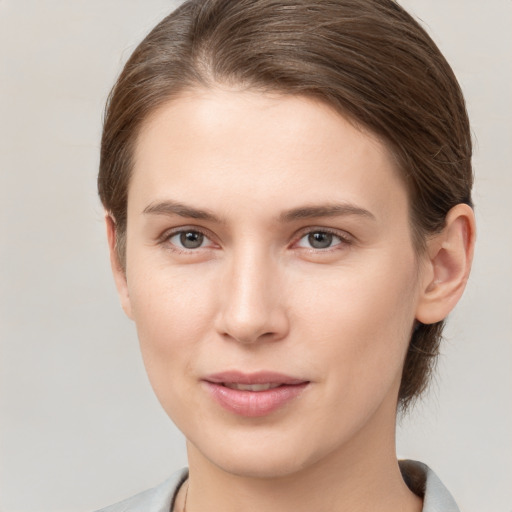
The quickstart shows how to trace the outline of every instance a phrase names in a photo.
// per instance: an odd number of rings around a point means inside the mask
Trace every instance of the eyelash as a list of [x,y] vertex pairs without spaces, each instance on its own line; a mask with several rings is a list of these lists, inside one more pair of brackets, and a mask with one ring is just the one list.
[[204,247],[200,246],[196,248],[189,248],[181,247],[171,242],[171,239],[176,236],[191,233],[199,234],[211,242],[212,236],[204,230],[197,227],[182,227],[177,229],[165,232],[159,239],[158,241],[160,244],[164,244],[170,247],[170,250],[182,254],[187,254],[189,255],[197,251],[197,249],[208,249],[208,247]]
[[[292,244],[292,248],[294,247],[314,253],[324,253],[330,251],[337,250],[338,246],[349,246],[353,244],[353,240],[351,236],[346,233],[327,228],[313,227],[302,230],[299,236],[294,238],[295,241]],[[188,233],[193,233],[198,234],[213,243],[211,235],[207,232],[197,227],[182,227],[177,229],[165,232],[159,239],[158,243],[168,245],[173,252],[185,254],[190,254],[195,252],[199,249],[211,249],[211,247],[198,246],[197,248],[187,248],[181,247],[171,242],[171,238]],[[324,248],[306,247],[302,247],[298,246],[299,242],[305,238],[315,234],[322,234],[331,236],[338,239],[339,242]]]
[[314,234],[320,234],[329,235],[338,239],[340,241],[326,248],[302,247],[306,250],[313,252],[318,252],[322,253],[330,251],[337,250],[338,246],[348,246],[353,243],[353,239],[347,233],[334,230],[328,228],[312,227],[313,228],[308,228],[302,232],[300,236],[294,244],[297,245],[301,240]]

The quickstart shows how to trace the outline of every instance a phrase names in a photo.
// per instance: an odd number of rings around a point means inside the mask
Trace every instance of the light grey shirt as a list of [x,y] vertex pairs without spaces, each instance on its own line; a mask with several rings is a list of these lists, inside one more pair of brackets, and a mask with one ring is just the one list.
[[[423,512],[460,512],[452,496],[433,471],[427,466],[419,462],[407,460],[408,461],[400,461],[400,468],[405,481],[414,492],[424,498]],[[178,490],[188,476],[188,470],[185,468],[178,472],[155,488],[150,489],[118,503],[102,509],[96,512],[171,512],[174,500]]]

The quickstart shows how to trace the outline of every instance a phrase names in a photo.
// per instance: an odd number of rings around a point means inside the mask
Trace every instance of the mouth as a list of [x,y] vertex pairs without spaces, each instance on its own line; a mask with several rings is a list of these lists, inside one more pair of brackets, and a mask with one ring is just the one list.
[[274,389],[278,387],[282,386],[282,384],[272,384],[268,383],[264,384],[252,384],[230,383],[222,383],[222,385],[231,389],[234,389],[242,391],[252,391],[256,392],[265,391],[269,389]]
[[258,417],[268,415],[281,408],[298,398],[309,385],[310,381],[272,372],[261,372],[248,374],[239,372],[223,372],[206,377],[203,382],[211,398],[226,410],[237,415],[247,417]]

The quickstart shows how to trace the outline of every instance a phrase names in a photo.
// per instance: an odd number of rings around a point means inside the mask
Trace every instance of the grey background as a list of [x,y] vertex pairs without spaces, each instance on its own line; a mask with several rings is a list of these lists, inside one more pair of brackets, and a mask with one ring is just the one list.
[[[182,437],[161,410],[147,382],[140,358],[134,329],[120,309],[109,270],[102,215],[95,188],[102,110],[108,91],[123,62],[145,34],[176,2],[157,0],[0,0],[0,510],[4,512],[85,511],[113,502],[157,483],[186,463]],[[403,0],[403,4],[418,16],[451,62],[466,94],[475,137],[476,203],[479,233],[474,271],[463,301],[450,319],[436,380],[427,398],[402,423],[398,433],[399,456],[427,461],[438,473],[466,512],[512,511],[512,232],[511,225],[512,69],[512,2],[508,0]]]

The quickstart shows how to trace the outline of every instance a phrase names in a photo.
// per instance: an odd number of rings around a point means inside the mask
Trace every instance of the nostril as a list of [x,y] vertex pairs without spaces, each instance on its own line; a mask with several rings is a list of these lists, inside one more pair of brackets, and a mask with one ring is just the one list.
[[283,338],[286,334],[288,330],[288,323],[285,318],[279,320],[275,314],[260,318],[258,322],[244,322],[233,319],[224,319],[221,324],[221,328],[220,332],[224,339],[235,341],[239,343],[248,344],[259,342],[265,342],[278,340]]

